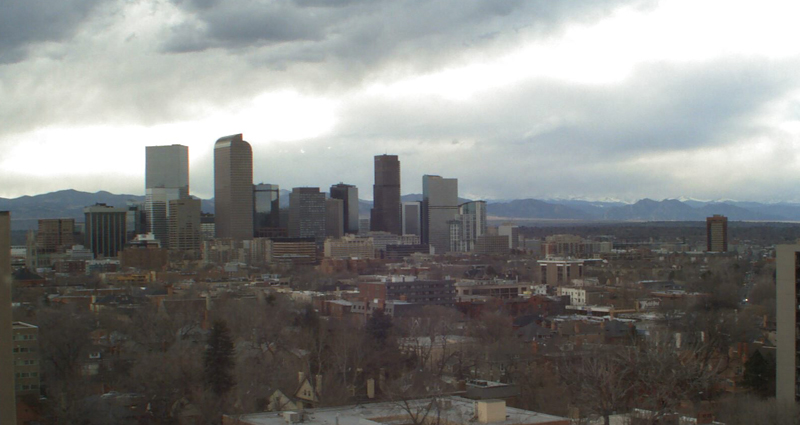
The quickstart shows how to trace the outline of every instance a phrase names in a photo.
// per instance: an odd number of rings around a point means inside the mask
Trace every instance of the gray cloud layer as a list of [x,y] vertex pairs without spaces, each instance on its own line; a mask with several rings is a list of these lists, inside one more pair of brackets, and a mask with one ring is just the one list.
[[[281,1],[225,0],[73,1],[9,0],[0,7],[0,86],[1,148],[9,148],[35,130],[52,126],[153,126],[205,118],[220,110],[235,112],[263,92],[288,89],[310,96],[321,96],[339,101],[334,131],[321,137],[289,142],[250,139],[256,155],[256,180],[291,186],[310,185],[326,187],[341,180],[360,185],[363,197],[369,197],[373,155],[387,152],[402,155],[404,191],[419,191],[422,173],[459,177],[463,195],[493,198],[581,195],[592,198],[615,197],[627,198],[681,196],[751,199],[795,199],[790,179],[777,179],[789,170],[773,165],[746,176],[724,168],[713,170],[679,158],[698,158],[703,151],[730,152],[746,141],[767,138],[774,146],[762,161],[795,161],[791,134],[764,121],[766,112],[798,89],[796,57],[768,59],[730,55],[706,60],[679,62],[652,60],[639,63],[625,79],[602,84],[577,83],[552,77],[526,79],[518,84],[481,91],[466,100],[430,95],[396,97],[363,92],[366,86],[475,62],[488,62],[524,43],[560,38],[571,26],[602,21],[622,10],[652,11],[655,1],[501,1],[453,0],[417,1],[315,0]],[[0,176],[11,189],[0,196],[48,191],[68,187],[141,193],[142,182],[116,178],[97,179],[81,160],[82,145],[76,141],[75,172],[62,178],[14,175],[0,168]],[[269,115],[260,122],[234,122],[234,128],[216,125],[207,137],[208,152],[192,162],[192,188],[205,197],[212,193],[210,154],[215,138],[253,126],[270,126]],[[185,140],[164,139],[154,129],[152,137],[124,147],[109,141],[109,156],[119,149],[138,151],[147,144],[191,143]],[[800,105],[794,102],[784,120],[800,121]],[[710,176],[727,185],[709,183]]]
[[8,0],[0,4],[0,64],[20,62],[27,57],[27,48],[30,44],[51,41],[58,42],[69,38],[87,18],[101,0],[61,0],[57,1],[43,0]]

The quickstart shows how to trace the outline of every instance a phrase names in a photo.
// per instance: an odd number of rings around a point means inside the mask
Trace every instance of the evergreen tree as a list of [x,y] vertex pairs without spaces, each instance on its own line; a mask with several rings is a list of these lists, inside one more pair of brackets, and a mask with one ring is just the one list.
[[379,349],[383,349],[386,345],[388,339],[390,335],[393,325],[391,317],[385,314],[383,309],[379,309],[374,311],[371,317],[367,320],[366,327],[367,334],[377,343]]
[[755,351],[745,364],[745,370],[743,374],[742,385],[749,388],[762,397],[769,397],[774,396],[776,375],[776,366],[774,361],[770,358],[764,358],[759,351]]
[[235,352],[229,329],[223,320],[216,320],[213,324],[209,334],[206,349],[204,355],[204,376],[206,385],[213,393],[219,397],[223,396],[236,385],[233,375],[235,360],[234,356]]

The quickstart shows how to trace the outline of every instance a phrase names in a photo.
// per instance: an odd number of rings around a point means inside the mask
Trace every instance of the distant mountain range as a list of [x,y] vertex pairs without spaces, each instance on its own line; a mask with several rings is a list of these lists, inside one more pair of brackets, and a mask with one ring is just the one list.
[[[597,220],[622,221],[701,221],[714,214],[723,214],[733,221],[800,221],[800,203],[767,203],[728,201],[722,202],[708,202],[693,200],[682,201],[673,199],[659,201],[644,199],[632,204],[614,201],[602,202],[556,199],[538,200],[533,198],[499,202],[488,202],[487,208],[489,216],[497,218],[519,219],[570,220],[592,221]],[[83,221],[83,207],[99,203],[124,208],[129,201],[144,202],[144,195],[113,194],[103,191],[92,193],[69,190],[64,190],[35,196],[27,196],[11,199],[0,198],[0,210],[12,211],[12,226],[14,230],[36,229],[40,218],[73,218]],[[359,200],[359,214],[368,217],[372,201]],[[289,190],[281,190],[280,202],[282,209],[289,206]],[[202,200],[203,212],[214,212],[213,200]],[[422,198],[421,194],[402,195],[402,202],[418,201]],[[460,202],[468,202],[468,199],[459,198]]]
[[[143,202],[145,197],[140,195],[120,194],[114,194],[104,191],[93,193],[83,192],[69,189],[45,194],[30,196],[24,196],[12,199],[0,198],[0,211],[11,211],[12,230],[19,230],[36,229],[38,225],[38,219],[51,218],[74,218],[78,221],[84,221],[84,207],[100,203],[116,207],[126,207],[129,201],[136,202]],[[203,211],[214,211],[214,200],[201,200],[201,207]]]

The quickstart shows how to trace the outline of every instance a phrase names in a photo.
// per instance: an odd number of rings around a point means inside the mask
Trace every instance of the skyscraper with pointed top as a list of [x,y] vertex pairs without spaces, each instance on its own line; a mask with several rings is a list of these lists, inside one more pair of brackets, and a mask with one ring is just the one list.
[[399,235],[402,231],[401,227],[400,212],[400,164],[397,155],[385,155],[378,155],[374,157],[374,170],[375,176],[373,189],[374,201],[374,206],[371,211],[371,231],[384,231]]
[[243,140],[242,133],[219,138],[214,145],[214,182],[215,204],[215,230],[217,238],[231,238],[237,240],[251,239],[253,235],[253,164],[252,148],[249,143]]

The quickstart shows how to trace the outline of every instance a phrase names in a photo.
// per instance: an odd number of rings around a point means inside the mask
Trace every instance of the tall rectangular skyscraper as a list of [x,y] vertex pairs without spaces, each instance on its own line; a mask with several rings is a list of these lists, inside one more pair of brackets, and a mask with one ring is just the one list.
[[400,207],[400,163],[396,155],[378,155],[374,157],[374,184],[373,188],[374,202],[374,206],[371,212],[371,231],[384,231],[396,234],[401,234]]
[[340,183],[330,187],[330,197],[334,199],[338,199],[343,201],[344,215],[344,232],[346,233],[353,234],[358,233],[359,222],[359,212],[358,189],[356,186]]
[[214,179],[215,201],[215,230],[217,238],[231,238],[235,240],[253,239],[253,162],[252,149],[249,143],[243,140],[241,133],[217,139],[214,150]]
[[714,252],[728,252],[727,226],[727,217],[720,215],[715,215],[711,217],[707,217],[707,251]]
[[776,397],[779,402],[789,404],[800,400],[800,360],[800,346],[798,342],[800,335],[800,298],[800,245],[778,245],[776,249],[776,322],[777,326],[776,351],[777,360],[776,371]]
[[487,210],[485,201],[471,201],[460,205],[459,210],[461,225],[461,247],[463,251],[470,252],[474,250],[477,239],[487,233]]
[[302,187],[293,189],[290,195],[289,227],[288,231],[290,237],[303,238],[314,237],[318,243],[323,243],[326,232],[326,198],[325,193],[319,191],[318,187]]
[[127,209],[111,207],[104,204],[96,204],[96,205],[84,208],[85,220],[85,243],[96,257],[103,257],[110,258],[117,257],[119,252],[123,250],[127,240],[126,223]]
[[458,204],[458,181],[454,178],[444,178],[432,175],[423,175],[423,184],[422,223],[422,242],[429,244],[434,247],[437,255],[451,250],[450,231],[450,221],[456,219],[459,211]]
[[171,201],[189,198],[182,196],[182,190],[178,188],[147,188],[145,199],[145,210],[147,226],[148,231],[153,234],[156,239],[159,240],[163,248],[170,248],[168,233],[169,221],[169,204]]
[[278,185],[261,183],[254,186],[253,190],[254,206],[254,236],[263,237],[274,234],[276,230],[280,228],[280,190]]
[[337,238],[341,238],[344,234],[344,202],[340,199],[330,198],[325,200],[326,216],[326,237]]
[[[146,221],[147,231],[154,234],[164,248],[169,248],[169,243],[167,232],[169,217],[168,203],[172,200],[189,198],[189,180],[188,147],[176,144],[163,146],[146,146],[146,155],[145,189],[146,195],[144,206]],[[128,228],[129,231],[134,229]]]
[[168,201],[169,216],[168,237],[170,249],[180,251],[192,251],[199,252],[201,241],[201,226],[200,222],[201,210],[201,201],[198,199],[180,199]]
[[402,220],[402,235],[416,235],[421,237],[421,202],[418,201],[402,202],[402,212],[401,216]]
[[145,184],[145,189],[158,188],[170,188],[179,189],[182,197],[188,197],[189,193],[189,172],[188,147],[183,145],[175,144],[174,145],[158,146],[146,146],[146,161]]

